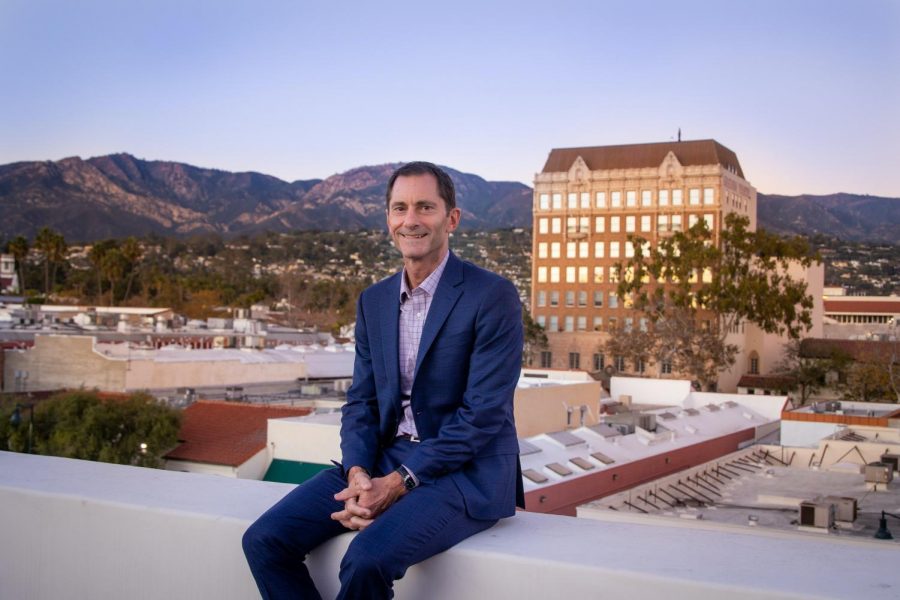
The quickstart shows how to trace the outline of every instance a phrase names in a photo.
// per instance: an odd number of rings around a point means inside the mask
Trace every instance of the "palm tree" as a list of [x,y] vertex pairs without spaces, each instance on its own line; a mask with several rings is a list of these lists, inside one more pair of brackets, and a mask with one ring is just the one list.
[[142,249],[140,244],[135,238],[130,236],[123,241],[121,248],[121,252],[127,263],[128,276],[124,299],[127,300],[130,295],[133,282],[138,270],[138,264],[142,256]]
[[[45,297],[49,296],[51,289],[51,282],[55,281],[57,267],[65,258],[67,247],[64,237],[59,233],[47,227],[43,227],[38,233],[35,239],[34,246],[43,256],[44,262],[44,293]],[[51,266],[52,268],[52,279],[51,276]]]
[[20,293],[24,293],[26,287],[24,275],[25,273],[25,263],[29,250],[29,244],[27,239],[23,236],[19,235],[10,241],[8,245],[8,250],[14,257],[17,266],[19,277],[19,287]]

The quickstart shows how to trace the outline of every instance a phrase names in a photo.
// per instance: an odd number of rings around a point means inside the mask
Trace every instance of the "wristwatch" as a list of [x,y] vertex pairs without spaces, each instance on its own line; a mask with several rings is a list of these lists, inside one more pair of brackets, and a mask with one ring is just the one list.
[[410,472],[402,464],[394,470],[400,475],[404,486],[407,491],[410,491],[416,488],[418,484]]

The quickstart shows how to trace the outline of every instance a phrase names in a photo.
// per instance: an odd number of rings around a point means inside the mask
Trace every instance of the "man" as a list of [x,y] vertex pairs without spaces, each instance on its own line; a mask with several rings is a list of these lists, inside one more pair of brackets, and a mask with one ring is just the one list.
[[395,245],[403,257],[403,271],[364,290],[357,303],[355,372],[342,413],[341,439],[342,463],[297,487],[249,528],[243,540],[245,554],[263,598],[319,598],[303,560],[309,552],[328,539],[352,529],[358,531],[341,562],[339,598],[390,598],[394,581],[404,575],[406,569],[513,514],[516,504],[523,505],[517,441],[513,417],[513,396],[520,368],[523,339],[520,302],[515,287],[507,280],[456,258],[449,250],[449,237],[460,222],[453,183],[445,172],[431,163],[417,162],[404,165],[391,175],[387,188],[387,224]]

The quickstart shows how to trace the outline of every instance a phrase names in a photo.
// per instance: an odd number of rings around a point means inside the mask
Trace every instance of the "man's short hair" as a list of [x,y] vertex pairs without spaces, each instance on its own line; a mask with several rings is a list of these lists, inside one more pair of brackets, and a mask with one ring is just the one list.
[[403,176],[414,176],[430,174],[437,180],[438,191],[439,195],[444,201],[448,212],[456,207],[455,188],[451,178],[444,170],[432,163],[423,161],[415,161],[403,165],[394,171],[388,182],[386,192],[386,205],[389,207],[394,184],[397,178]]

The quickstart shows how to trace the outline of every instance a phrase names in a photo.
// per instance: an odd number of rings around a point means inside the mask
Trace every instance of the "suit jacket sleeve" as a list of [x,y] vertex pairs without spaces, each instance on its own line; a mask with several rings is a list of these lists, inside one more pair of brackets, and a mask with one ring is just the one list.
[[[491,282],[490,288],[483,293],[475,316],[472,352],[466,369],[451,365],[440,365],[447,378],[467,373],[466,388],[460,405],[451,418],[442,425],[437,435],[418,444],[416,450],[404,463],[422,481],[427,482],[435,478],[458,470],[466,463],[478,455],[503,430],[513,428],[513,397],[520,373],[523,338],[521,306],[516,289],[511,282],[498,277]],[[508,441],[509,448],[494,448],[493,452],[515,454],[518,450],[514,433]]]

